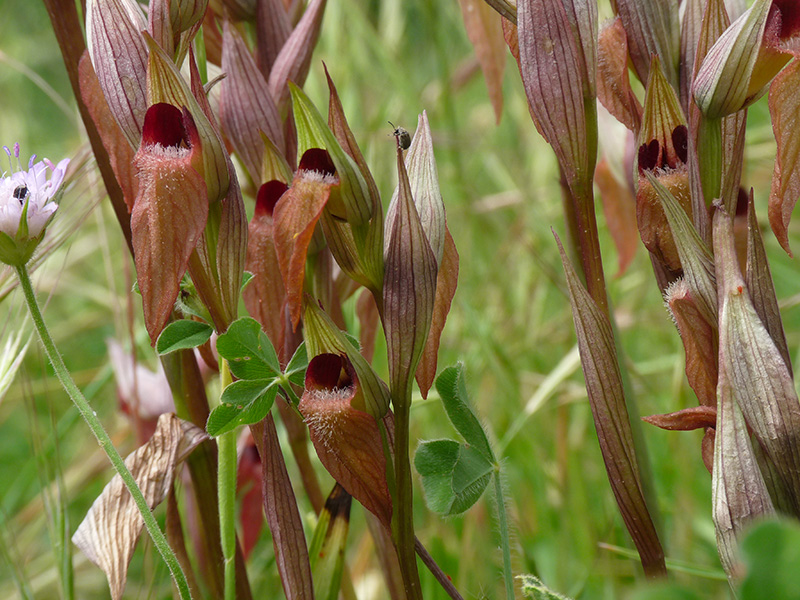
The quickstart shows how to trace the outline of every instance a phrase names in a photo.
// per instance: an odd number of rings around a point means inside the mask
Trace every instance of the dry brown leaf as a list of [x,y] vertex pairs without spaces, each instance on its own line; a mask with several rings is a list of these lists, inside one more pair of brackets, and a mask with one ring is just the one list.
[[[127,568],[143,526],[143,519],[119,475],[115,475],[94,503],[72,537],[72,541],[89,559],[106,573],[112,597],[116,600],[121,598],[126,582]],[[137,482],[151,510],[165,499],[172,483],[177,465],[189,455],[195,447],[208,438],[207,434],[200,428],[170,413],[161,415],[155,433],[150,440],[127,457],[125,463]]]

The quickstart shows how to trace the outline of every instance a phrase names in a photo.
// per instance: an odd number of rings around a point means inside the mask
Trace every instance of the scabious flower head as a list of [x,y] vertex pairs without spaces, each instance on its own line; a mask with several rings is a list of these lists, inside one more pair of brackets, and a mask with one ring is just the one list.
[[[27,170],[22,169],[19,159],[19,144],[14,144],[13,156],[16,160],[16,168],[11,160],[11,171],[0,176],[0,260],[9,264],[22,265],[28,260],[43,236],[45,228],[58,206],[53,200],[63,181],[69,159],[64,159],[55,166],[47,159],[35,163],[36,155],[31,156]],[[12,151],[4,146],[5,153],[12,159]],[[47,172],[48,168],[51,173],[49,179]]]

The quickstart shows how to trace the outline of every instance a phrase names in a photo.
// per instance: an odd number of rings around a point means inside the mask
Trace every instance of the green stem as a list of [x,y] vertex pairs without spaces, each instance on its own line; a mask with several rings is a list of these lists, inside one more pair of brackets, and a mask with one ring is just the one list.
[[500,467],[498,464],[493,476],[497,503],[498,521],[500,530],[504,569],[504,577],[506,592],[506,596],[508,600],[514,600],[515,596],[510,549],[510,540],[505,503],[500,476]]
[[[223,434],[218,437],[218,490],[219,512],[221,542],[224,565],[224,600],[236,600],[236,575],[235,566],[236,544],[235,517],[236,487],[237,457],[236,438],[237,429]],[[233,381],[227,360],[221,358],[220,373],[222,390]]]
[[39,308],[27,269],[24,265],[15,267],[28,308],[46,353],[60,382],[89,427],[129,491],[143,519],[146,528],[155,546],[165,562],[172,576],[181,599],[190,599],[191,595],[186,578],[176,557],[168,543],[133,476],[128,469],[93,410],[71,377],[50,335]]
[[722,165],[723,160],[722,153],[722,146],[721,119],[715,119],[701,118],[698,135],[698,154],[700,165],[700,175],[703,194],[706,204],[710,206],[712,201],[720,197],[721,189]]
[[396,494],[392,519],[392,530],[408,600],[422,600],[422,596],[415,551],[415,538],[413,520],[413,493],[410,462],[408,454],[409,442],[409,416],[411,400],[411,386],[409,381],[401,390],[393,391],[392,403],[395,409],[395,461],[395,475],[396,479],[395,490]]

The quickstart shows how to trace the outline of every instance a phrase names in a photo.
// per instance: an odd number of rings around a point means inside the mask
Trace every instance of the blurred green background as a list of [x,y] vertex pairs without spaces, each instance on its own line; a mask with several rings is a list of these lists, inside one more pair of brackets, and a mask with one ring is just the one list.
[[[395,185],[394,146],[388,119],[413,131],[418,113],[427,110],[433,132],[441,188],[461,262],[458,291],[443,335],[440,368],[461,360],[466,363],[469,389],[480,416],[503,447],[515,573],[534,573],[552,588],[577,599],[629,598],[646,583],[608,485],[576,356],[574,333],[552,229],[564,236],[556,161],[530,120],[516,65],[509,54],[504,82],[505,103],[500,124],[496,120],[455,0],[330,0],[306,89],[319,108],[327,107],[327,90],[321,61],[325,61],[337,86],[349,120],[387,204]],[[111,473],[33,342],[14,384],[0,402],[0,557],[0,596],[15,597],[15,580],[26,582],[37,598],[57,597],[57,573],[47,516],[56,471],[63,470],[70,522],[75,528]],[[127,423],[119,413],[105,347],[105,338],[132,339],[128,318],[133,269],[109,206],[102,201],[35,276],[53,333],[78,383],[92,394],[95,407],[124,450],[134,447]],[[0,22],[0,144],[21,143],[25,160],[31,152],[54,160],[79,153],[83,140],[66,73],[42,3],[15,0]],[[730,593],[718,561],[710,512],[711,480],[700,459],[700,432],[676,433],[644,427],[671,581],[706,598],[728,598]],[[697,404],[684,378],[681,342],[664,308],[643,247],[626,273],[616,278],[616,254],[598,211],[608,283],[639,415],[668,412]],[[498,535],[488,495],[464,516],[443,520],[426,510],[417,480],[416,518],[418,535],[466,598],[500,598],[503,593]],[[764,223],[774,149],[765,101],[750,109],[745,185],[755,186],[757,209]],[[766,240],[793,357],[800,341],[797,268],[767,233]],[[134,557],[126,598],[165,598],[170,596],[167,573],[150,546],[143,543]],[[374,576],[361,508],[354,508],[349,560],[365,598],[383,598]],[[455,437],[435,397],[414,403],[411,435],[416,439]],[[280,597],[269,534],[264,532],[249,567],[254,588],[267,597]],[[99,201],[103,186],[88,167],[64,197],[62,210],[75,215]],[[78,598],[108,593],[103,574],[76,553]],[[22,318],[16,293],[0,303],[0,333],[4,338]],[[155,364],[143,341],[139,306],[135,305],[133,330],[142,357]],[[426,599],[445,597],[427,574],[424,579]]]

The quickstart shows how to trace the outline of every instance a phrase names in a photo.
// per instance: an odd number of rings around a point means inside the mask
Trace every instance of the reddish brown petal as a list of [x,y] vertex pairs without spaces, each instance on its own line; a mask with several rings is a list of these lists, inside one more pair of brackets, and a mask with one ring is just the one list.
[[794,61],[779,74],[770,86],[769,105],[777,147],[768,212],[770,224],[777,239],[786,252],[791,256],[788,235],[788,227],[794,207],[800,194],[800,138],[797,134],[797,116],[800,111],[800,96],[797,92],[800,81],[800,62]]
[[351,367],[345,371],[350,362],[338,355],[322,354],[311,360],[306,376],[306,389],[298,406],[309,428],[310,436],[321,462],[333,477],[355,498],[366,508],[376,515],[387,528],[391,525],[392,505],[386,478],[386,462],[380,430],[375,417],[351,407],[351,402],[356,396],[359,386]]
[[375,337],[377,332],[379,321],[379,313],[372,292],[363,288],[356,302],[356,311],[359,321],[359,328],[361,351],[362,354],[368,362],[372,362],[375,346]]
[[628,184],[619,181],[609,167],[608,161],[604,158],[598,164],[595,171],[595,183],[597,184],[603,207],[606,224],[616,247],[618,256],[618,267],[617,278],[623,274],[632,260],[639,245],[639,235],[636,219],[636,202]]
[[708,406],[699,406],[680,410],[672,413],[652,415],[641,418],[643,421],[666,430],[672,430],[687,431],[701,428],[714,427],[716,423],[716,408]]
[[444,252],[437,276],[436,293],[434,301],[433,315],[430,332],[416,373],[416,379],[423,398],[427,398],[427,394],[435,378],[441,334],[456,290],[459,267],[459,258],[456,247],[448,228],[445,228],[445,235]]
[[[190,256],[204,229],[208,212],[208,203],[204,178],[191,166],[194,150],[143,143],[135,157],[135,163],[139,172],[139,190],[132,214],[131,225],[138,282],[141,293],[146,327],[153,344],[167,322],[178,294],[180,281],[187,268]],[[171,133],[170,122],[174,125],[177,109],[170,110],[157,105],[147,112],[144,129],[156,136]],[[149,124],[151,117],[165,122],[162,127]],[[167,113],[171,113],[172,117],[161,118]]]
[[332,187],[338,183],[335,177],[315,171],[298,170],[291,187],[281,198],[275,207],[274,216],[274,226],[275,246],[281,272],[286,290],[292,324],[296,328],[301,316],[306,256],[317,223],[330,196]]
[[682,339],[685,355],[685,370],[689,384],[695,392],[700,404],[709,407],[716,407],[716,392],[718,373],[717,364],[718,344],[715,324],[709,323],[697,306],[685,281],[681,278],[668,288],[665,297],[669,308]]
[[255,212],[249,226],[247,257],[245,269],[253,274],[253,279],[245,288],[243,293],[244,303],[250,315],[257,319],[275,347],[283,348],[283,321],[281,310],[286,295],[279,267],[274,241],[273,207],[288,188],[284,183],[275,180],[261,186],[258,193]]
[[628,54],[627,37],[621,21],[619,17],[610,24],[606,26],[601,30],[598,42],[597,85],[598,99],[613,116],[636,134],[640,126],[642,113],[642,106],[631,89],[628,71]]
[[241,495],[239,517],[242,534],[241,540],[242,552],[246,561],[259,538],[264,520],[262,497],[262,468],[260,459],[252,438],[248,435],[248,443],[240,454],[237,472],[237,493]]

